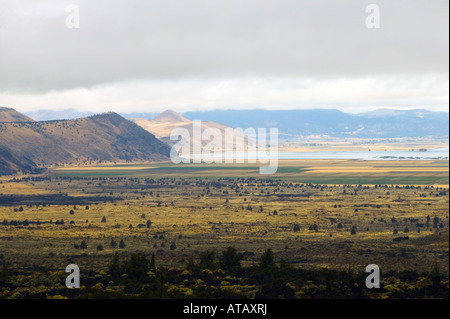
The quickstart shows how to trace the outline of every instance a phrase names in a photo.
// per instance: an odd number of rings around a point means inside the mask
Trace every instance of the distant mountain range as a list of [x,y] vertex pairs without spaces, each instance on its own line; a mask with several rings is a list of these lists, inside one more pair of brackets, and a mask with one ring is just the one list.
[[214,121],[219,121],[224,124],[232,127],[279,128],[280,138],[289,138],[313,136],[344,138],[354,137],[359,138],[376,138],[427,137],[441,139],[449,139],[449,112],[433,112],[425,110],[395,110],[385,109],[359,114],[350,114],[331,109],[317,109],[313,110],[282,110],[278,111],[266,110],[223,110],[200,112],[187,112],[182,115],[191,120]]
[[[76,110],[72,109],[67,109],[59,111],[47,110],[40,110],[29,112],[25,112],[25,115],[34,120],[37,121],[60,120],[63,119],[67,120],[70,119],[75,119],[87,117],[95,115],[97,113],[87,112],[80,112]],[[117,113],[125,118],[142,118],[150,120],[154,118],[158,113],[141,113],[136,112],[132,113]]]
[[[171,131],[176,128],[186,128],[192,136],[192,120],[202,120],[202,130],[209,127],[219,129],[222,133],[227,127],[240,128],[278,128],[281,141],[300,137],[367,138],[420,138],[449,139],[449,112],[432,112],[418,109],[405,111],[397,110],[381,110],[360,114],[349,114],[336,110],[321,109],[311,110],[278,111],[256,110],[223,110],[203,112],[188,112],[181,115],[173,111],[167,111],[160,114],[150,113],[134,113],[126,114],[129,120],[116,113],[107,113],[83,117],[84,113],[73,111],[66,113],[47,111],[41,113],[40,117],[34,118],[20,113],[11,108],[0,108],[0,175],[18,172],[34,172],[51,165],[82,164],[102,162],[168,160],[170,155],[170,147],[174,142],[169,139]],[[66,118],[62,119],[48,120],[55,117]],[[44,116],[47,120],[37,120]],[[74,116],[76,119],[66,119]]]
[[[147,161],[168,160],[170,155],[170,147],[160,141],[153,135],[132,122],[115,113],[107,113],[79,119],[71,120],[37,121],[25,121],[26,117],[20,117],[15,110],[2,108],[0,112],[0,150],[0,175],[11,174],[18,172],[36,172],[41,167],[47,167],[51,165],[74,164],[85,164],[103,162],[130,161]],[[14,121],[10,122],[11,117]]]
[[[404,110],[382,109],[371,112],[356,114],[351,114],[332,109],[313,109],[307,110],[220,110],[182,113],[181,116],[189,120],[200,120],[204,122],[216,122],[224,126],[244,129],[249,127],[258,128],[278,127],[281,138],[288,139],[300,137],[315,136],[342,138],[376,138],[427,137],[440,139],[449,137],[449,112],[433,112],[419,109],[411,110]],[[37,111],[25,114],[30,118],[37,120],[70,119],[79,118],[94,115],[91,113],[81,113],[74,110],[58,111],[50,111]],[[120,115],[128,119],[138,119],[153,120],[157,114],[153,112],[148,113],[142,112],[140,113],[120,113]]]

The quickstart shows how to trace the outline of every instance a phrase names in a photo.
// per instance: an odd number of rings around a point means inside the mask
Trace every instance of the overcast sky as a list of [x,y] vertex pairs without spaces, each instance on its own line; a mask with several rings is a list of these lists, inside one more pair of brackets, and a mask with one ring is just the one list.
[[[80,111],[103,112],[158,112],[170,108],[178,111],[251,108],[277,109],[334,108],[352,112],[364,112],[378,107],[417,108],[448,111],[449,81],[449,0],[310,0],[7,0],[0,0],[0,106],[9,106],[23,112],[48,109],[60,110],[72,108]],[[367,29],[366,20],[371,13],[365,9],[372,2],[380,8],[380,28]],[[70,3],[79,7],[79,28],[67,28],[66,19],[72,24],[74,11],[65,12]]]

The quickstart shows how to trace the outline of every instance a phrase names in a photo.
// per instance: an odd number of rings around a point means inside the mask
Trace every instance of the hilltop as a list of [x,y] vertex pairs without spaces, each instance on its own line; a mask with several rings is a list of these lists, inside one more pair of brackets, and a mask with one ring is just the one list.
[[[172,131],[178,128],[183,128],[187,130],[191,137],[191,146],[195,142],[192,140],[193,134],[193,121],[172,110],[167,110],[157,115],[151,120],[140,118],[132,118],[131,120],[149,132],[153,134],[162,141],[172,146],[177,141],[171,141],[170,136]],[[219,130],[224,137],[226,127],[227,128],[231,127],[214,121],[202,121],[201,126],[202,132],[208,128],[215,128]],[[223,147],[222,143],[215,143],[216,141],[212,142],[216,148],[221,148]],[[202,140],[202,145],[208,144],[209,140]]]
[[5,122],[30,122],[34,120],[23,114],[18,112],[12,108],[4,107],[0,107],[0,123]]

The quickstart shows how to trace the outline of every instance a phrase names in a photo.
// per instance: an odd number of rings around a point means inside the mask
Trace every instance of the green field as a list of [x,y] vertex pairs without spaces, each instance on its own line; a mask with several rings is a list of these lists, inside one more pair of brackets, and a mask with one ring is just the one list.
[[449,161],[365,161],[343,160],[321,160],[317,161],[301,160],[280,160],[277,172],[272,175],[259,175],[259,167],[254,164],[181,164],[166,163],[120,164],[100,168],[86,167],[61,168],[50,170],[51,176],[92,177],[181,177],[214,178],[228,177],[232,178],[247,177],[255,177],[269,179],[276,179],[295,182],[322,184],[402,184],[427,185],[431,184],[448,185],[449,181],[448,169]]

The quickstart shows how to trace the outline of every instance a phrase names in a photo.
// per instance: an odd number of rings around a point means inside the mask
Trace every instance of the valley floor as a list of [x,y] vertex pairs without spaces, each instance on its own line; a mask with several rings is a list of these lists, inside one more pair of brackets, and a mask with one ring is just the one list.
[[[106,169],[65,168],[53,171],[46,175],[0,180],[0,263],[7,265],[11,276],[34,276],[38,273],[59,272],[59,278],[67,265],[75,262],[86,273],[109,275],[110,264],[116,252],[122,259],[139,252],[148,258],[154,254],[157,267],[179,269],[179,276],[192,260],[201,260],[204,253],[210,251],[216,256],[213,262],[218,262],[222,252],[232,245],[242,256],[241,268],[250,269],[261,262],[261,258],[268,249],[272,250],[276,267],[284,265],[313,273],[318,270],[363,272],[368,264],[378,264],[383,275],[392,272],[410,272],[418,274],[440,273],[443,286],[448,285],[449,243],[448,162],[419,161],[370,163],[350,161],[287,161],[280,166],[281,171],[273,178],[262,179],[254,167],[236,167],[189,165],[180,168],[168,163],[162,164],[119,165]],[[422,184],[411,183],[416,177],[427,182]],[[19,288],[6,285],[8,292]],[[96,285],[93,274],[89,284]],[[415,280],[421,280],[421,275],[414,275]]]

